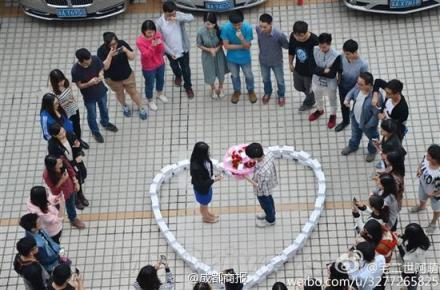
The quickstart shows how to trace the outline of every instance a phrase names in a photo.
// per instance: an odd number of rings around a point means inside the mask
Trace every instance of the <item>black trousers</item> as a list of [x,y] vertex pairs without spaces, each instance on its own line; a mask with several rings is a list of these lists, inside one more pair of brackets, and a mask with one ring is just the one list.
[[167,53],[167,57],[170,63],[170,66],[173,72],[176,77],[183,77],[184,83],[184,87],[185,89],[190,88],[192,87],[191,78],[191,72],[189,64],[189,52],[185,52],[180,58],[174,59],[169,55]]
[[341,109],[341,113],[343,118],[343,123],[348,124],[350,123],[350,108],[345,106],[344,103],[345,98],[347,94],[350,91],[345,89],[340,86],[338,86],[339,96]]
[[81,139],[81,133],[80,119],[80,115],[79,110],[77,110],[75,115],[72,115],[69,119],[72,121],[73,125],[73,129],[75,134],[78,139]]

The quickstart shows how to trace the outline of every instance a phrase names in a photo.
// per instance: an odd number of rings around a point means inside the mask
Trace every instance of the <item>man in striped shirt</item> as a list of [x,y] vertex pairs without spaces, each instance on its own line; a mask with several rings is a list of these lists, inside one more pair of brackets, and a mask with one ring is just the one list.
[[277,174],[273,156],[270,152],[265,155],[261,144],[257,143],[251,143],[246,148],[246,155],[257,162],[252,179],[247,179],[253,184],[255,193],[264,212],[256,215],[257,219],[256,227],[265,227],[275,225],[275,214],[276,214],[274,202],[272,195],[272,191],[278,184]]

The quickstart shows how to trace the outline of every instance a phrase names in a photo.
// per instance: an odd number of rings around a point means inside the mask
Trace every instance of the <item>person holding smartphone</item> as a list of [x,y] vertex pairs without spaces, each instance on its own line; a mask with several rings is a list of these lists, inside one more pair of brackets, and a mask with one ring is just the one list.
[[68,264],[59,264],[54,270],[52,274],[48,288],[50,290],[84,290],[84,284],[79,274],[79,271],[76,267],[76,270],[73,274],[70,267]]
[[136,87],[135,75],[130,66],[129,61],[135,60],[135,54],[132,48],[123,39],[119,40],[114,32],[105,32],[103,35],[103,39],[104,43],[100,46],[97,52],[97,55],[103,63],[104,67],[104,75],[105,81],[115,94],[118,101],[122,107],[124,116],[128,117],[132,116],[125,99],[125,92],[129,94],[131,99],[137,106],[139,110],[139,116],[141,120],[147,119],[147,113],[143,106],[142,101]]
[[[168,265],[167,260],[165,256],[161,255],[161,259],[154,265],[148,265],[143,267],[140,271],[137,277],[136,281],[133,285],[134,289],[139,290],[170,290],[174,288],[173,276]],[[167,283],[163,284],[158,277],[157,272],[160,268],[165,268],[166,276],[166,282]]]
[[141,57],[142,72],[145,80],[145,93],[148,103],[149,108],[153,111],[157,111],[157,106],[153,99],[153,90],[156,86],[156,98],[163,103],[167,103],[169,101],[163,93],[164,83],[165,64],[164,59],[165,47],[161,33],[157,31],[154,21],[150,20],[143,21],[141,28],[141,35],[136,38],[136,46],[138,47]]
[[85,229],[85,223],[78,218],[75,207],[76,193],[80,188],[79,180],[76,177],[76,173],[67,159],[63,156],[58,157],[51,155],[47,155],[45,159],[45,169],[43,175],[43,179],[53,194],[59,198],[62,192],[65,202],[65,206],[69,220],[72,226],[81,229]]

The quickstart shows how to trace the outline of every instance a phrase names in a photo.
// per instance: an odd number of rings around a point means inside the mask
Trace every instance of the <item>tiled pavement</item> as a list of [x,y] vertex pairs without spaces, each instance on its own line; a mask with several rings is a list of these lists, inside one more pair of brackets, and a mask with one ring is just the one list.
[[[351,134],[349,130],[338,134],[327,129],[325,118],[310,125],[306,114],[296,112],[302,98],[293,88],[292,78],[285,65],[287,88],[287,105],[279,109],[272,100],[266,107],[259,103],[252,105],[243,97],[238,105],[233,105],[226,99],[214,101],[209,98],[200,63],[200,52],[194,46],[191,51],[191,64],[196,95],[195,100],[188,100],[180,90],[172,85],[171,72],[167,66],[165,92],[171,101],[152,113],[146,122],[135,117],[124,119],[112,93],[109,98],[111,120],[121,129],[117,134],[104,132],[105,144],[94,143],[83,118],[85,135],[91,146],[86,158],[89,175],[84,189],[92,205],[81,214],[89,227],[80,232],[65,224],[62,240],[69,256],[83,273],[87,289],[129,289],[141,266],[156,261],[161,253],[167,255],[176,281],[176,289],[190,289],[192,284],[186,278],[191,272],[166,244],[151,216],[148,187],[154,175],[165,165],[189,157],[194,143],[202,139],[210,144],[213,158],[221,159],[228,146],[257,140],[265,145],[290,145],[310,153],[322,163],[327,179],[327,207],[316,230],[301,252],[280,271],[270,276],[258,289],[267,289],[276,281],[309,276],[323,278],[325,263],[335,259],[355,242],[350,206],[351,197],[355,195],[364,199],[373,185],[370,179],[373,165],[364,162],[362,150],[346,158],[339,154]],[[42,89],[46,84],[49,70],[57,67],[68,73],[74,60],[74,53],[77,48],[88,47],[94,52],[100,44],[102,32],[110,30],[133,46],[142,21],[159,16],[159,12],[144,14],[137,10],[108,20],[70,23],[36,21],[25,16],[1,18],[0,35],[0,139],[1,143],[0,200],[0,289],[23,289],[22,283],[11,267],[15,242],[24,234],[15,221],[25,210],[25,203],[31,187],[42,182],[43,159],[46,153],[46,142],[42,140],[38,114]],[[440,39],[439,9],[408,16],[379,16],[348,11],[340,2],[331,1],[300,7],[270,0],[265,6],[245,11],[245,17],[253,24],[257,23],[258,15],[265,11],[273,14],[277,26],[287,33],[295,20],[305,19],[315,33],[327,31],[333,34],[335,46],[340,49],[345,39],[353,38],[359,41],[362,55],[368,58],[373,75],[387,79],[396,77],[405,82],[405,92],[410,108],[409,133],[404,144],[408,152],[407,164],[406,195],[409,204],[414,204],[416,197],[415,169],[429,143],[440,142],[440,123],[438,93],[440,89],[439,64],[440,47],[436,40]],[[314,203],[315,181],[311,171],[293,163],[278,161],[280,187],[275,195],[279,221],[275,227],[262,230],[254,227],[254,208],[257,202],[248,184],[227,179],[215,186],[212,206],[221,214],[221,222],[215,225],[201,224],[187,172],[164,186],[160,193],[161,205],[170,227],[185,247],[197,257],[219,269],[233,267],[240,272],[250,272],[291,242],[308,217],[310,205]],[[410,221],[427,225],[431,211],[412,216],[405,206],[400,215],[399,230]],[[428,262],[438,262],[440,254],[438,233],[430,237],[433,245],[429,252]],[[260,96],[263,90],[257,60],[257,49],[254,40],[253,61],[257,92]],[[198,15],[188,29],[192,40],[202,23],[202,16]],[[138,57],[133,64],[139,88],[143,88]],[[228,78],[226,91],[231,92],[231,86]]]

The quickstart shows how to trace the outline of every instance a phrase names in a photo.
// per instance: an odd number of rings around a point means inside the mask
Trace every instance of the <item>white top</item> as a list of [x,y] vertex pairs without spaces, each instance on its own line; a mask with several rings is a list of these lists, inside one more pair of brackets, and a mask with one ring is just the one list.
[[429,163],[425,157],[421,164],[421,169],[422,173],[420,177],[419,176],[420,182],[420,184],[424,192],[428,194],[434,192],[432,191],[440,190],[440,168],[434,169],[430,167]]
[[161,28],[162,33],[164,40],[167,45],[171,50],[175,57],[178,58],[182,56],[184,52],[183,48],[182,33],[181,27],[179,22],[175,21],[166,21],[164,16],[162,16],[164,25]]
[[387,99],[385,102],[385,110],[384,110],[388,118],[392,118],[390,116],[395,106],[392,101],[391,99]]
[[385,257],[382,255],[376,255],[374,260],[370,263],[364,263],[362,266],[362,260],[360,269],[354,272],[349,274],[350,279],[357,285],[357,290],[371,290],[381,281],[381,277],[384,271],[385,265]]
[[360,91],[358,95],[354,104],[353,111],[355,119],[358,123],[360,122],[362,111],[363,104],[368,95],[366,94],[364,94]]
[[79,108],[76,100],[72,93],[72,91],[70,87],[69,87],[63,90],[60,95],[56,95],[60,103],[60,106],[64,109],[66,113],[68,118],[76,114],[77,110],[79,110]]
[[72,148],[69,143],[67,139],[66,140],[62,145],[66,148],[67,152],[65,152],[65,155],[68,160],[73,160],[73,155]]

